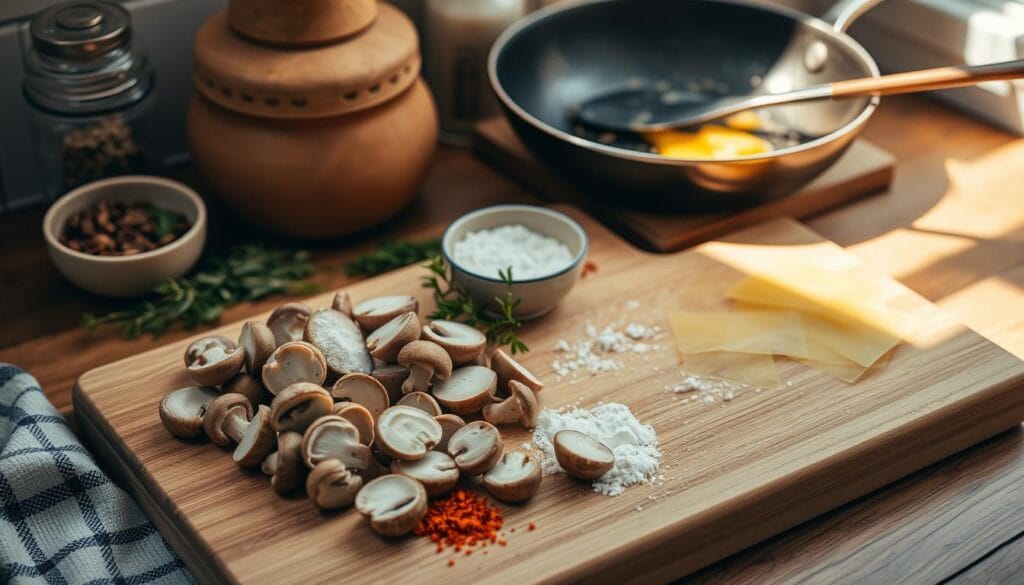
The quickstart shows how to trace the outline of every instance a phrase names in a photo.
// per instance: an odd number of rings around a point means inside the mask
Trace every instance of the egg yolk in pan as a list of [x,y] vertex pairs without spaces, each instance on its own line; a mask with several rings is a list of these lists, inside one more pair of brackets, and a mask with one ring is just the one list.
[[760,127],[760,119],[752,112],[744,112],[726,119],[727,126],[705,125],[695,132],[689,132],[670,130],[644,133],[643,137],[654,146],[661,155],[670,158],[693,159],[722,159],[756,155],[769,152],[774,148],[768,141],[750,132]]

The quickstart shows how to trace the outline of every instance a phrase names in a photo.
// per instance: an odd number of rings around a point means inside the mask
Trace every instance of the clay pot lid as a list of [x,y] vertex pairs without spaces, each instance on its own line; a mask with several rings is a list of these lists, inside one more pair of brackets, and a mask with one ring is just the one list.
[[225,11],[218,12],[208,19],[196,34],[194,49],[193,78],[198,91],[209,100],[228,109],[260,117],[302,119],[336,116],[369,108],[392,99],[411,86],[418,77],[421,64],[416,29],[405,15],[388,3],[380,3],[376,20],[361,33],[333,44],[299,48],[287,48],[254,42],[237,34],[229,27]]

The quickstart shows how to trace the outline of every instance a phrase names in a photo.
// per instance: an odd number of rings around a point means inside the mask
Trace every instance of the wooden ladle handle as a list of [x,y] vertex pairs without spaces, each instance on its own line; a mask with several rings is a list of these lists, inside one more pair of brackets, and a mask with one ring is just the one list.
[[834,82],[831,85],[833,97],[865,97],[877,95],[891,95],[960,87],[977,84],[981,82],[1024,78],[1024,59],[974,66],[964,66],[944,67],[887,75],[875,78],[866,78]]

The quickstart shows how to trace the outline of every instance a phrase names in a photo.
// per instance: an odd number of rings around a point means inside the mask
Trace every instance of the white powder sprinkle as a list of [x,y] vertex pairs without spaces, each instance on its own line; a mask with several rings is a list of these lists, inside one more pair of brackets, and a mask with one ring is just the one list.
[[535,232],[522,225],[515,224],[502,226],[468,233],[452,246],[452,256],[454,261],[467,270],[484,276],[499,277],[499,272],[511,267],[514,280],[543,277],[560,271],[572,264],[574,258],[567,246],[555,239]]
[[682,381],[671,388],[673,392],[679,394],[691,394],[689,402],[700,402],[711,404],[717,401],[729,402],[736,398],[747,386],[729,380],[686,373]]
[[615,455],[615,463],[612,469],[593,483],[593,490],[600,494],[611,496],[621,495],[627,487],[643,483],[652,484],[657,478],[661,456],[656,433],[651,426],[640,423],[626,405],[617,403],[602,403],[591,409],[583,409],[574,406],[557,410],[546,409],[541,411],[533,436],[533,445],[544,454],[543,468],[545,475],[563,471],[555,459],[552,441],[554,434],[565,429],[580,431],[609,447]]
[[616,357],[628,354],[644,354],[661,349],[661,345],[648,343],[662,337],[662,329],[657,326],[647,326],[637,323],[629,323],[621,331],[610,324],[599,330],[593,323],[588,321],[585,326],[583,338],[573,344],[564,339],[557,341],[554,349],[558,356],[552,361],[552,368],[556,375],[562,377],[584,373],[591,375],[623,369],[624,363]]

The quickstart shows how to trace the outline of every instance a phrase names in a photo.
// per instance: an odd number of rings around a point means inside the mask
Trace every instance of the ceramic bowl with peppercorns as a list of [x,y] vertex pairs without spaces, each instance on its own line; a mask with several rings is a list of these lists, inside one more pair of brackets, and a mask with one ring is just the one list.
[[51,206],[43,219],[43,232],[51,259],[62,274],[81,288],[104,296],[127,297],[142,295],[164,280],[185,275],[199,258],[205,243],[207,225],[206,208],[198,194],[183,184],[163,178],[139,175],[110,178],[83,185],[64,195]]

